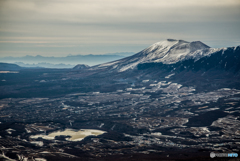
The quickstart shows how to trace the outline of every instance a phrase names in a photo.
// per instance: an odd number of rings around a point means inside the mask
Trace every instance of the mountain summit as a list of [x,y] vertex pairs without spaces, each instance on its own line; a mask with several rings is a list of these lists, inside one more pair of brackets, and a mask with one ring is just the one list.
[[159,42],[156,43],[145,49],[139,53],[139,56],[145,56],[147,57],[149,61],[158,62],[163,62],[167,64],[175,63],[191,53],[193,53],[198,50],[202,50],[210,48],[210,47],[199,41],[188,42],[183,40],[167,39],[167,40]]
[[205,48],[210,48],[210,47],[199,41],[188,42],[183,40],[167,39],[168,40],[158,42],[143,50],[143,51],[148,53],[151,52],[157,53],[164,52],[169,52],[173,54],[174,54],[174,52],[182,53],[185,52],[192,52],[198,50],[207,49]]
[[135,68],[138,64],[147,63],[154,63],[173,64],[178,62],[181,61],[189,59],[193,59],[197,60],[207,55],[209,55],[221,49],[217,49],[211,48],[205,44],[199,41],[188,42],[183,40],[167,39],[168,40],[158,42],[132,56],[124,58],[120,60],[115,61],[108,63],[102,64],[94,67],[101,68],[109,68],[116,69],[120,72],[126,71],[126,70]]

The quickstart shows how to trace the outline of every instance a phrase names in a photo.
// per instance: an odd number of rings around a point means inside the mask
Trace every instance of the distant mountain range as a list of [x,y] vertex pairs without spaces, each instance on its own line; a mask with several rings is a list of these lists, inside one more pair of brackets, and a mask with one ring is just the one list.
[[[148,69],[150,68],[154,70],[159,69],[159,67],[167,69],[173,71],[184,68],[184,69],[195,70],[215,68],[227,70],[231,69],[235,71],[240,71],[240,56],[239,54],[240,50],[240,46],[234,47],[215,48],[211,48],[205,44],[199,41],[188,42],[183,40],[168,39],[164,41],[158,42],[143,50],[136,54],[131,53],[133,52],[114,53],[102,55],[69,55],[65,57],[46,57],[38,55],[36,56],[12,57],[8,57],[0,58],[0,62],[14,63],[22,67],[28,67],[61,68],[74,68],[75,70],[82,69],[88,70],[92,71],[101,70],[101,72],[107,71],[108,72],[122,72],[137,69],[137,70]],[[132,56],[124,57],[124,56],[130,55]]]
[[112,61],[126,57],[135,54],[132,52],[120,52],[116,53],[113,53],[101,55],[91,55],[93,54],[87,55],[69,55],[65,57],[47,57],[38,55],[36,56],[29,56],[29,55],[21,57],[4,57],[0,58],[0,62],[9,63],[13,63],[23,67],[36,67],[55,68],[71,68],[78,64],[85,64],[91,66],[104,63],[107,62]]
[[32,68],[36,67],[37,68],[73,68],[75,65],[61,63],[57,64],[49,63],[41,62],[43,63],[38,63],[34,64],[36,63],[30,64],[20,62],[16,62],[13,64],[16,64],[22,67],[27,67]]

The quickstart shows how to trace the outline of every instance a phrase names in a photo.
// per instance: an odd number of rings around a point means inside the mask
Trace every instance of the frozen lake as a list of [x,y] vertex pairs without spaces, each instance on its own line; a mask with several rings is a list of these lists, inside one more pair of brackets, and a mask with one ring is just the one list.
[[96,136],[100,135],[107,132],[104,131],[91,129],[84,129],[78,130],[70,129],[66,129],[63,131],[59,131],[53,132],[47,135],[42,134],[38,135],[31,136],[30,138],[35,138],[35,139],[40,137],[41,138],[49,140],[51,140],[55,139],[55,136],[70,136],[70,138],[66,138],[66,140],[71,141],[80,141],[86,137],[91,135]]

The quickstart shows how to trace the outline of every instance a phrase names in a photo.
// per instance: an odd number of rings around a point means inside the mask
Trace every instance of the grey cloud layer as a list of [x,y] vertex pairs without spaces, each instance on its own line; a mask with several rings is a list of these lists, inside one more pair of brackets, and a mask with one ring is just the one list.
[[[158,41],[171,37],[172,38],[186,39],[190,41],[198,39],[202,41],[213,42],[220,39],[233,45],[238,43],[240,35],[237,28],[240,27],[240,0],[204,0],[200,1],[194,0],[130,0],[70,0],[66,1],[58,0],[20,0],[0,0],[0,56],[12,53],[21,54],[25,52],[48,54],[53,55],[57,53],[62,54],[92,53],[116,52],[120,50],[123,51],[136,51]],[[66,46],[66,51],[61,49]],[[98,49],[93,49],[93,45]],[[132,44],[132,48],[128,47]]]

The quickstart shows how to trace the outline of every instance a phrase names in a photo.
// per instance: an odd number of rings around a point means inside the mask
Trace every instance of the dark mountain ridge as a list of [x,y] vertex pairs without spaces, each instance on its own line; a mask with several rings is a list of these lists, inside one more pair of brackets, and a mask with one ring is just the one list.
[[23,69],[23,68],[18,65],[14,64],[6,63],[1,63],[0,61],[0,70],[5,71],[17,71]]
[[178,62],[174,64],[167,64],[151,62],[149,63],[144,63],[138,64],[137,69],[141,70],[149,68],[153,68],[157,67],[163,69],[163,68],[167,68],[169,70],[174,70],[178,69],[182,71],[183,70],[190,70],[197,71],[203,69],[207,71],[208,70],[213,68],[220,69],[227,71],[232,70],[230,71],[237,72],[240,70],[240,46],[236,46],[238,47],[230,47],[226,49],[222,49],[208,56],[203,57],[198,60],[190,59]]
[[[231,68],[234,65],[238,71],[239,66],[239,47],[217,48],[211,48],[203,43],[199,41],[189,42],[182,40],[167,39],[166,41],[162,41],[154,44],[147,48],[132,56],[111,62],[98,65],[91,68],[91,70],[97,70],[101,69],[102,70],[106,69],[113,72],[120,72],[133,70],[138,69],[142,69],[142,66],[146,67],[147,65],[154,66],[158,66],[165,63],[167,67],[176,66],[194,67],[194,69],[204,68],[208,69],[219,66],[223,67],[227,69]],[[232,64],[233,60],[235,62]]]

